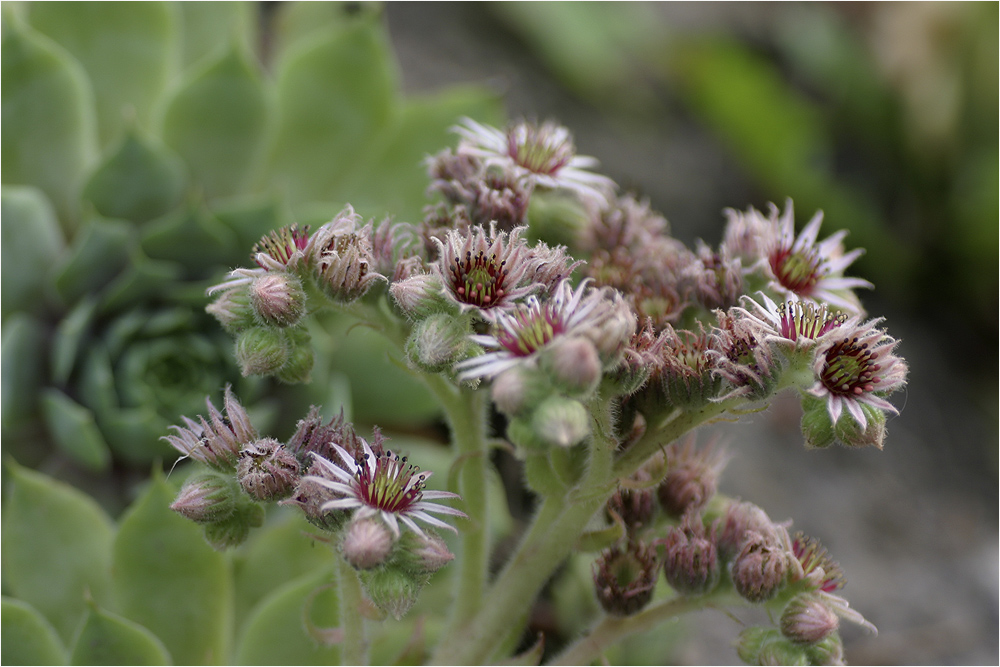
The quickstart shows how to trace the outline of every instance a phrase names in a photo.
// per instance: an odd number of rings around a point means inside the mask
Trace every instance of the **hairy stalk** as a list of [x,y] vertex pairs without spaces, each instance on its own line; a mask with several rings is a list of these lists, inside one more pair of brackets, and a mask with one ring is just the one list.
[[338,593],[340,598],[341,616],[341,624],[344,634],[343,642],[341,646],[341,663],[345,665],[368,665],[368,642],[365,635],[364,618],[361,612],[364,602],[360,582],[356,572],[344,558],[338,557]]
[[583,665],[590,664],[612,645],[628,636],[647,630],[668,619],[705,607],[714,596],[710,595],[673,598],[646,609],[635,615],[627,617],[606,616],[601,619],[579,639],[567,648],[548,664],[555,665]]

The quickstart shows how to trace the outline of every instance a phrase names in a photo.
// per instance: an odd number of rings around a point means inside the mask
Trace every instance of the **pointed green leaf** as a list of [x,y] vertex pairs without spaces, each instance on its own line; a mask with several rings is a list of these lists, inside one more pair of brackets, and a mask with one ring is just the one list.
[[70,650],[70,665],[171,665],[170,655],[161,641],[147,629],[132,621],[106,611],[91,603],[82,626]]
[[262,159],[269,112],[269,106],[261,75],[243,46],[236,42],[218,59],[192,75],[174,94],[167,107],[163,124],[163,140],[180,155],[188,166],[193,180],[209,199],[237,194],[245,190]]
[[166,2],[139,2],[129,3],[107,2],[53,2],[49,3],[33,3],[30,8],[29,20],[36,29],[50,37],[73,55],[86,71],[92,84],[96,103],[99,134],[102,146],[109,145],[121,136],[125,114],[135,117],[141,125],[148,127],[154,105],[171,78],[176,66],[176,21],[172,8]]
[[41,614],[30,605],[20,600],[3,597],[0,615],[0,628],[2,628],[2,641],[0,641],[0,662],[6,665],[53,665],[66,663],[66,652],[55,630]]
[[121,408],[112,408],[98,415],[98,419],[103,433],[115,457],[134,466],[147,466],[157,460],[173,461],[179,455],[169,444],[158,439],[168,433],[170,422],[156,412],[153,406],[144,405],[139,407]]
[[461,117],[468,116],[492,125],[500,125],[503,120],[502,100],[499,95],[480,87],[462,87],[452,89],[440,94],[408,100],[404,106],[400,120],[378,152],[373,152],[364,166],[359,168],[347,187],[346,199],[354,204],[357,210],[372,216],[391,214],[398,220],[421,220],[428,182],[425,158],[438,152],[444,147],[455,143],[455,136],[449,131]]
[[62,49],[47,38],[30,29],[20,21],[5,16],[5,32],[0,50],[0,69],[2,108],[2,134],[4,138],[0,151],[4,183],[34,185],[45,193],[58,211],[63,228],[70,231],[75,225],[77,213],[77,194],[87,167],[96,157],[96,132],[92,94],[85,74],[77,62]]
[[281,508],[281,512],[272,513],[264,527],[253,534],[245,548],[240,551],[238,559],[234,561],[234,576],[236,591],[237,624],[241,623],[256,604],[267,595],[288,582],[323,566],[329,567],[334,557],[330,547],[310,537],[316,531],[302,517],[301,512]]
[[100,305],[101,312],[106,313],[120,310],[133,304],[147,302],[153,297],[163,294],[174,284],[180,281],[183,269],[176,262],[154,260],[147,257],[138,247],[130,254],[130,265],[107,288]]
[[115,148],[93,172],[83,190],[83,198],[92,203],[97,211],[106,217],[143,223],[167,213],[180,203],[185,187],[184,167],[179,158],[158,141],[141,133],[135,127],[128,129]]
[[85,220],[74,241],[69,257],[57,271],[55,282],[57,293],[66,303],[72,303],[85,294],[97,291],[111,280],[127,264],[129,249],[134,239],[134,230],[132,225],[124,221],[93,216]]
[[327,2],[288,2],[282,3],[275,19],[273,34],[274,42],[274,52],[279,59],[288,51],[300,43],[315,37],[324,30],[345,28],[355,23],[377,19],[383,12],[381,3],[361,3],[346,1],[329,1]]
[[85,344],[96,309],[96,300],[92,297],[86,297],[77,304],[74,308],[59,324],[56,330],[52,346],[52,377],[56,384],[63,385],[67,384],[77,361],[77,356],[81,348]]
[[3,429],[18,427],[36,415],[38,407],[38,392],[44,380],[45,359],[47,348],[42,325],[31,317],[23,314],[15,314],[4,323],[0,348],[0,376],[3,390],[0,396]]
[[141,248],[150,258],[176,261],[190,271],[203,273],[208,266],[221,263],[235,243],[235,235],[200,204],[191,202],[180,209],[148,225],[145,230],[141,242]]
[[114,524],[93,499],[68,485],[7,461],[7,467],[14,489],[4,505],[2,550],[5,580],[15,595],[41,612],[66,641],[70,639],[85,611],[85,594],[99,601],[107,601]]
[[169,505],[176,497],[176,491],[157,471],[146,491],[126,512],[113,547],[112,586],[122,614],[145,627],[161,639],[177,664],[219,664],[227,661],[228,630],[232,615],[232,588],[231,577],[226,556],[215,551],[204,541],[200,527],[169,510]]
[[0,300],[3,316],[18,310],[39,312],[45,304],[46,290],[51,283],[51,268],[66,246],[54,209],[41,191],[33,187],[13,186],[3,186],[0,204],[3,223],[0,227],[2,258],[0,265]]
[[286,190],[293,205],[315,199],[325,201],[341,201],[342,182],[373,147],[378,146],[382,134],[390,127],[398,110],[397,73],[382,26],[372,21],[364,21],[342,30],[327,29],[300,43],[285,56],[279,66],[277,93],[279,104],[279,122],[271,158],[273,182]]
[[199,65],[203,59],[213,59],[219,56],[229,45],[234,38],[246,48],[258,43],[256,31],[258,5],[254,3],[234,1],[177,2],[182,24],[181,57],[183,70],[186,72]]
[[273,664],[304,665],[338,664],[340,660],[340,648],[336,643],[322,641],[323,631],[336,628],[339,623],[339,606],[337,592],[332,583],[332,568],[326,568],[295,580],[275,591],[260,603],[242,631],[236,654],[236,664],[251,665]]
[[49,431],[59,448],[76,460],[95,471],[105,470],[110,464],[110,452],[102,434],[96,423],[92,412],[57,389],[50,387],[42,391],[41,404],[44,420]]
[[217,202],[212,206],[212,213],[236,234],[237,238],[231,257],[232,264],[246,264],[250,257],[253,245],[272,231],[290,224],[290,215],[283,203],[271,195],[232,198]]

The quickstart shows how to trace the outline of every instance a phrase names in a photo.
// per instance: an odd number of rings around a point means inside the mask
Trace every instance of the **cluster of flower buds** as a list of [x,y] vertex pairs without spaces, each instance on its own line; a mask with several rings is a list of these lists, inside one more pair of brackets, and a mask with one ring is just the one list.
[[170,508],[203,527],[206,539],[218,550],[234,547],[245,541],[253,528],[261,526],[266,512],[262,503],[275,501],[300,508],[308,522],[332,534],[343,558],[360,572],[370,599],[382,610],[399,618],[407,611],[430,576],[454,558],[440,535],[416,522],[454,531],[454,527],[431,514],[466,517],[460,510],[431,501],[458,498],[455,493],[425,489],[430,472],[423,472],[404,458],[385,448],[383,435],[376,428],[370,443],[356,433],[342,415],[325,422],[314,406],[287,443],[258,435],[241,405],[227,386],[223,414],[207,401],[209,418],[184,419],[184,426],[174,426],[176,434],[164,438],[183,454],[208,465],[212,470],[191,475]]

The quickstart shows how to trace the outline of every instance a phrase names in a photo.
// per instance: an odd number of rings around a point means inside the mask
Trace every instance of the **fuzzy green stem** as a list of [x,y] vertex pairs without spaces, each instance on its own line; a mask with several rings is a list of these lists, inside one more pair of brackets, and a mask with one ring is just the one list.
[[365,635],[364,618],[361,612],[363,608],[364,601],[360,582],[356,572],[344,558],[338,556],[338,591],[340,599],[341,626],[344,632],[343,642],[341,646],[341,664],[346,665],[368,665],[368,642]]
[[626,637],[647,630],[668,619],[705,607],[712,599],[712,595],[690,597],[679,597],[668,600],[628,617],[605,616],[580,638],[548,664],[555,665],[589,665],[608,648]]

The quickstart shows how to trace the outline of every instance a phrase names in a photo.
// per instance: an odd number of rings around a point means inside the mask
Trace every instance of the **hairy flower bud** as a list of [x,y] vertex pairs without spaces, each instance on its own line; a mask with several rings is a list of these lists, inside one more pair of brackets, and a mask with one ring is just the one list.
[[436,313],[457,313],[458,309],[449,302],[443,294],[443,286],[440,278],[436,275],[424,273],[415,273],[404,279],[391,284],[389,291],[399,308],[410,318],[418,320]]
[[261,501],[277,500],[291,495],[299,477],[299,464],[295,456],[274,438],[266,438],[247,445],[242,449],[237,467],[237,475],[240,485],[247,494]]
[[428,372],[436,373],[449,369],[457,359],[461,357],[470,344],[468,340],[469,324],[467,319],[446,314],[437,314],[420,321],[407,341],[406,350],[408,357],[417,367]]
[[594,564],[593,576],[596,593],[601,606],[610,614],[617,616],[628,616],[639,612],[651,601],[658,573],[658,567],[655,548],[637,541],[629,543],[623,550],[615,547],[604,551]]
[[667,460],[668,472],[656,491],[661,505],[667,514],[675,518],[679,518],[689,511],[697,511],[704,507],[716,492],[719,474],[725,462],[724,456],[711,444],[697,450],[692,436],[683,443],[671,445],[667,450]]
[[369,517],[353,520],[346,528],[341,544],[341,552],[345,559],[355,568],[361,570],[368,570],[383,564],[387,559],[393,548],[394,536],[381,520]]
[[315,358],[310,334],[304,326],[298,326],[284,329],[288,343],[289,355],[286,361],[275,375],[279,381],[289,384],[305,383],[309,382]]
[[731,577],[736,591],[744,598],[753,603],[765,602],[773,598],[784,584],[788,567],[788,553],[779,545],[757,532],[751,532],[746,536],[742,547],[732,564]]
[[593,343],[583,337],[566,337],[553,342],[550,347],[541,353],[540,358],[543,367],[549,371],[556,386],[571,395],[585,397],[593,391],[601,377],[602,365],[596,348]]
[[519,366],[515,366],[501,373],[494,379],[490,388],[491,398],[499,411],[511,417],[516,416],[524,410],[529,407],[529,384],[532,380],[530,371]]
[[[654,516],[655,506],[654,493],[652,489],[635,489],[619,487],[607,502],[606,509],[608,513],[612,512],[620,517],[629,531],[633,532],[644,526],[648,525]],[[649,473],[641,469],[631,478],[637,482],[648,481],[650,477]]]
[[697,595],[710,592],[718,584],[720,573],[714,535],[707,535],[699,517],[693,512],[684,517],[681,524],[672,528],[661,542],[665,548],[664,569],[667,582],[681,595]]
[[425,530],[422,535],[412,531],[405,531],[397,542],[392,558],[394,564],[408,571],[416,573],[431,574],[442,568],[454,558],[443,539],[433,531]]
[[839,626],[839,617],[820,596],[813,593],[800,593],[791,600],[782,612],[780,623],[782,634],[786,637],[796,642],[806,644],[816,644],[835,632]]
[[330,222],[321,227],[310,237],[306,252],[316,270],[316,282],[328,297],[337,302],[350,302],[364,295],[374,283],[386,278],[373,270],[376,259],[373,252],[371,237],[371,225],[361,226],[360,217],[348,205]]
[[536,435],[548,444],[563,447],[571,447],[581,442],[590,435],[589,415],[585,407],[578,401],[560,396],[552,396],[544,401],[535,411],[532,417],[531,423]]
[[235,355],[244,376],[257,375],[267,375],[278,373],[289,359],[291,351],[287,338],[282,330],[268,327],[255,326],[244,330],[238,335],[235,345]]
[[399,620],[405,615],[416,601],[421,590],[428,580],[428,574],[410,572],[402,568],[390,566],[368,570],[363,570],[359,573],[362,583],[369,598],[378,608]]
[[729,561],[739,553],[748,535],[752,532],[762,535],[769,541],[777,543],[778,539],[775,526],[765,512],[759,507],[749,502],[731,502],[728,506],[723,517],[716,521],[715,528],[717,532],[716,542],[720,558]]
[[254,312],[263,324],[272,326],[285,327],[295,325],[305,313],[306,296],[300,280],[292,274],[281,272],[266,272],[252,281],[249,287],[249,300]]
[[738,654],[741,660],[750,665],[798,665],[821,664],[840,664],[832,663],[813,662],[808,649],[785,638],[775,628],[749,627],[741,632],[736,645]]
[[246,541],[251,529],[262,526],[265,516],[265,512],[263,507],[243,496],[232,514],[223,520],[203,525],[203,532],[206,539],[213,548],[219,551],[238,546]]
[[326,531],[335,532],[343,528],[352,515],[351,510],[339,509],[323,509],[325,504],[339,497],[338,494],[320,483],[316,478],[324,478],[332,481],[336,478],[328,473],[328,469],[314,461],[303,476],[299,480],[291,496],[279,503],[283,505],[294,505],[301,509],[307,521],[316,526]]
[[234,513],[240,494],[239,490],[231,476],[225,476],[215,473],[204,473],[193,476],[186,481],[170,508],[185,517],[198,523],[210,523],[226,519]]
[[205,311],[214,317],[228,333],[235,334],[242,330],[255,324],[254,310],[250,303],[250,298],[248,292],[243,285],[221,291],[212,303],[205,307]]

